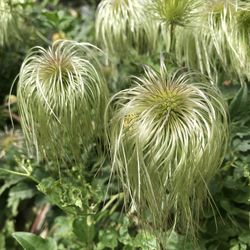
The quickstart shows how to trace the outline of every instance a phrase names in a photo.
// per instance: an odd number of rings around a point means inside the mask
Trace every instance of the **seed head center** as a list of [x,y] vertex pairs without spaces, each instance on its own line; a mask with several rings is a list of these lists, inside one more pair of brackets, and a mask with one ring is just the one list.
[[168,93],[164,95],[162,99],[161,106],[164,110],[173,110],[175,111],[178,107],[180,103],[180,101],[177,95],[176,94],[171,92],[172,93]]

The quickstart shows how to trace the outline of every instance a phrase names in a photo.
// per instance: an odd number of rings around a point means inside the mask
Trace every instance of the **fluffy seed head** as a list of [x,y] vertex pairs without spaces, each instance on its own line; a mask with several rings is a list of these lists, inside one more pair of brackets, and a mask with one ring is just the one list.
[[94,52],[97,52],[97,48],[89,44],[61,40],[53,43],[51,47],[46,50],[40,47],[36,47],[32,49],[24,61],[20,71],[17,92],[18,107],[21,117],[21,123],[24,134],[29,144],[34,144],[39,152],[46,156],[50,160],[59,161],[61,162],[69,160],[80,160],[81,154],[87,152],[93,145],[96,139],[101,137],[103,124],[102,117],[107,97],[107,87],[103,78],[99,65],[95,59]]
[[250,6],[249,4],[248,8],[242,9],[238,11],[237,16],[237,20],[238,28],[243,32],[245,36],[249,36],[250,27],[249,23],[250,25]]
[[148,0],[102,0],[98,7],[96,21],[96,35],[97,39],[102,46],[111,53],[128,51],[129,49],[134,48],[142,52],[150,50],[154,48],[156,43],[158,28],[157,23],[152,21],[145,11],[145,7],[147,4]]
[[208,192],[208,183],[216,173],[222,162],[227,142],[227,132],[228,128],[226,107],[221,94],[207,79],[200,75],[178,71],[173,74],[167,74],[165,67],[162,63],[160,74],[149,67],[145,67],[145,76],[135,78],[136,87],[122,91],[114,96],[110,104],[114,109],[112,113],[113,117],[107,129],[110,142],[113,169],[119,176],[126,196],[136,210],[142,224],[148,226],[156,234],[165,230],[176,229],[184,233],[190,233],[194,235],[200,212]]
[[192,26],[195,21],[200,14],[199,8],[202,2],[198,0],[155,0],[150,3],[147,8],[150,15],[155,19],[159,21],[160,25],[160,34],[159,38],[162,38],[164,50],[172,55],[176,55],[175,47],[179,48],[185,44],[178,45],[176,39],[177,35],[185,32],[188,27]]
[[16,13],[19,8],[17,5],[18,5],[18,1],[16,0],[0,0],[0,46],[2,46],[8,43],[11,36],[15,35],[17,28],[17,13]]
[[200,7],[200,15],[195,18],[189,27],[180,29],[175,33],[177,42],[175,48],[178,61],[191,69],[196,69],[217,81],[218,72],[225,72],[224,74],[234,79],[238,79],[240,82],[244,81],[246,76],[250,80],[249,51],[249,41],[250,41],[248,20],[250,15],[250,4],[242,1],[224,0],[218,1],[211,1],[203,3]]
[[193,0],[154,0],[150,5],[151,13],[163,22],[173,25],[178,25],[185,26],[194,15],[194,11],[197,6],[198,2],[199,1]]
[[225,71],[237,77],[241,82],[245,75],[249,79],[250,75],[249,60],[249,35],[247,30],[250,24],[246,24],[249,19],[250,14],[250,4],[240,1],[226,0],[228,1],[223,1],[223,8],[219,13],[214,12],[208,14],[208,33],[210,34],[211,46],[214,46],[219,60]]
[[235,71],[237,71],[238,75],[242,75],[247,77],[248,81],[250,81],[250,51],[249,47],[250,41],[250,3],[246,2],[236,14],[237,20],[237,28],[235,33],[236,53],[236,60],[234,64],[233,64],[235,67]]

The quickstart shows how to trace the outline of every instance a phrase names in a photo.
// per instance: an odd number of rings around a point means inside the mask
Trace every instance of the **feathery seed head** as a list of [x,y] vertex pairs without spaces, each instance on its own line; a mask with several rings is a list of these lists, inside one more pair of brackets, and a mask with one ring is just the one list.
[[11,1],[5,0],[0,0],[0,45],[3,46],[8,40],[9,30],[9,26],[13,21],[13,15],[11,9],[11,4],[10,6]]
[[24,134],[29,144],[34,144],[40,153],[44,153],[48,159],[62,162],[68,160],[80,160],[81,153],[86,153],[93,145],[96,139],[102,136],[102,117],[108,94],[108,90],[98,63],[95,57],[95,52],[99,51],[93,45],[85,43],[79,43],[72,41],[60,40],[55,42],[48,50],[40,47],[36,47],[32,49],[24,61],[20,71],[17,92],[18,106],[21,117],[21,123]]
[[149,67],[145,67],[145,77],[135,77],[136,87],[122,91],[114,96],[109,105],[114,107],[113,116],[107,129],[109,136],[113,168],[118,174],[128,199],[135,207],[142,224],[151,227],[156,234],[169,229],[176,229],[194,234],[202,206],[208,192],[207,185],[216,173],[223,159],[227,140],[227,110],[222,96],[216,87],[212,85],[206,78],[197,74],[178,72],[168,75],[163,64],[159,73]]
[[210,13],[222,13],[226,6],[227,7],[231,5],[231,0],[211,0],[213,1],[208,1],[205,3],[207,12]]
[[208,1],[202,5],[200,9],[203,14],[194,19],[192,24],[186,29],[179,29],[176,33],[176,41],[175,52],[179,63],[183,64],[189,68],[197,70],[204,74],[208,75],[216,83],[218,72],[224,71],[228,77],[237,78],[241,82],[246,78],[250,79],[249,58],[249,42],[250,38],[249,33],[248,16],[250,12],[249,4],[241,1],[225,0],[219,1]]
[[147,51],[155,48],[156,43],[158,28],[158,24],[152,20],[145,10],[148,0],[102,0],[98,7],[96,19],[96,37],[99,42],[108,52],[113,53],[118,52],[123,53],[129,51],[129,49],[134,48],[141,52]]
[[250,4],[249,7],[246,9],[242,9],[237,12],[237,17],[236,15],[237,19],[238,27],[241,31],[242,29],[243,35],[248,36],[250,36],[249,34],[250,32]]
[[168,24],[186,26],[187,24],[190,20],[195,14],[195,12],[194,12],[198,5],[198,1],[194,0],[155,0],[150,5],[151,13],[163,22],[164,22]]
[[22,8],[20,4],[20,0],[0,0],[0,47],[5,45],[9,43],[10,40],[15,38],[19,38],[18,29],[20,20],[18,20],[19,16],[18,12],[22,12]]

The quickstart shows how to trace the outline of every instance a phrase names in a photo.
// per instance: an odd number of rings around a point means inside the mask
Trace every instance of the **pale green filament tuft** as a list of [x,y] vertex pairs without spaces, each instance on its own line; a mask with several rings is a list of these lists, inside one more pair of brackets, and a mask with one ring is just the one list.
[[113,97],[108,107],[113,109],[111,121],[106,125],[110,143],[112,163],[112,169],[120,178],[126,197],[127,210],[131,206],[135,209],[142,226],[151,229],[158,237],[165,230],[177,230],[186,234],[195,235],[200,213],[208,196],[208,184],[217,172],[223,160],[228,136],[227,107],[219,90],[202,75],[178,71],[173,74],[167,74],[165,67],[162,63],[160,74],[149,67],[145,67],[145,76],[135,78],[136,86],[120,92]]

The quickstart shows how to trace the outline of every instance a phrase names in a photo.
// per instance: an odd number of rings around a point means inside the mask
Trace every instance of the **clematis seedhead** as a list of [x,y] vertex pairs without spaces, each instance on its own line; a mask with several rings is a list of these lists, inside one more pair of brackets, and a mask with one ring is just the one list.
[[16,0],[0,0],[0,47],[2,47],[10,42],[11,39],[19,37],[18,36],[18,11],[22,12],[21,11],[20,1]]
[[155,49],[158,31],[158,24],[151,19],[146,10],[149,0],[102,0],[98,7],[96,19],[96,37],[102,47],[110,54],[129,52],[131,49],[135,49],[140,52],[146,52]]
[[19,110],[21,117],[21,123],[24,134],[30,147],[34,145],[39,155],[44,157],[52,161],[62,163],[70,161],[81,161],[81,155],[88,152],[95,144],[97,140],[100,143],[103,131],[103,116],[108,94],[106,83],[102,75],[101,67],[96,59],[99,49],[90,44],[66,40],[60,40],[55,42],[47,49],[40,47],[36,47],[31,50],[22,64],[19,76],[17,90],[17,101]]
[[144,77],[135,77],[135,87],[121,91],[113,97],[109,105],[113,115],[110,123],[106,125],[109,138],[113,170],[120,178],[126,196],[127,208],[134,207],[142,226],[150,229],[156,234],[169,230],[176,230],[188,234],[195,235],[200,212],[202,211],[204,203],[208,197],[208,186],[210,181],[216,174],[223,160],[227,143],[228,133],[227,107],[219,90],[205,77],[196,73],[188,73],[182,70],[169,74],[166,70],[165,66],[162,62],[160,73],[146,65]]

